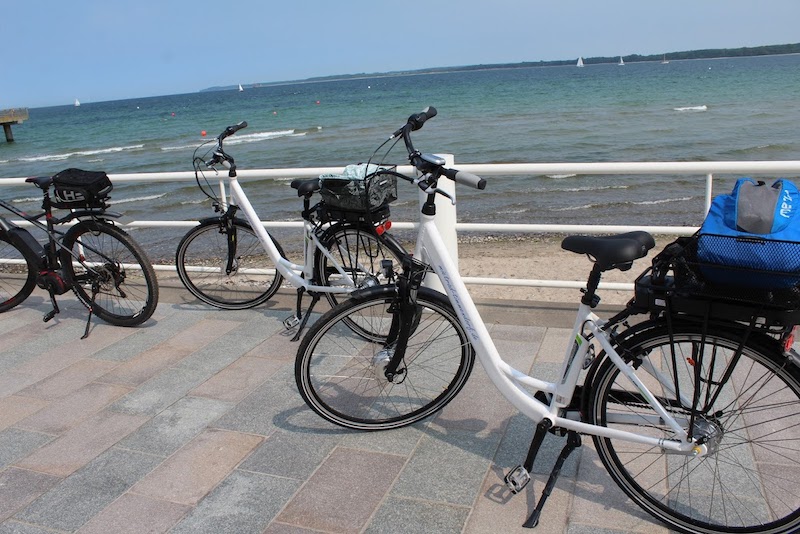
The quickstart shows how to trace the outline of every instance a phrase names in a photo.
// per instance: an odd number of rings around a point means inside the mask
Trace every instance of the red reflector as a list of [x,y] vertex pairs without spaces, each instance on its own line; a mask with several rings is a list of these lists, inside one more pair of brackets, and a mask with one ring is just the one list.
[[784,352],[789,352],[791,349],[794,343],[797,327],[797,326],[792,328],[791,332],[784,337],[783,342],[783,348]]
[[376,232],[379,236],[384,234],[385,233],[385,229],[383,225],[378,225],[376,228]]
[[388,231],[392,226],[392,222],[389,220],[388,220],[383,224],[384,228],[384,231]]

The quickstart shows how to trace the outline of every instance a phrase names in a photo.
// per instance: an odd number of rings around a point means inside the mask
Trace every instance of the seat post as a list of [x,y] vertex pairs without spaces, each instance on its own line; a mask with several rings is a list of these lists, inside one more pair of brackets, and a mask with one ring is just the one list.
[[597,306],[599,302],[599,299],[596,294],[602,275],[602,270],[597,263],[594,263],[588,279],[586,289],[581,299],[581,303],[589,306],[593,308]]

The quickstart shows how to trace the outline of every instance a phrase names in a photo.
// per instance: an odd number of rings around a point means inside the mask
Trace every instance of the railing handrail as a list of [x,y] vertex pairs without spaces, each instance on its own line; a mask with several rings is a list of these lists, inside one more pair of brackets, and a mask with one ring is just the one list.
[[[484,176],[572,174],[581,175],[648,174],[701,175],[705,178],[705,210],[710,205],[713,189],[713,175],[718,174],[750,174],[757,175],[800,174],[800,161],[728,161],[674,162],[653,162],[525,163],[471,164],[455,164],[458,169]],[[655,234],[678,235],[690,235],[696,231],[696,227],[675,226],[579,225],[549,224],[505,224],[455,223],[455,230],[473,232],[554,233],[587,233],[596,234],[622,232],[634,229],[642,229]],[[238,179],[242,182],[265,179],[315,178],[322,174],[341,173],[343,166],[324,167],[252,169],[238,170]],[[113,183],[195,181],[195,173],[190,171],[151,173],[114,173],[108,175]],[[538,287],[563,287],[576,288],[584,286],[583,282],[558,280],[532,280],[485,278],[465,278],[465,283]],[[197,221],[142,220],[125,222],[123,226],[134,228],[161,227],[192,227]],[[263,221],[266,228],[287,228],[302,227],[302,222],[285,222]],[[25,178],[0,178],[2,185],[25,185]],[[632,284],[618,283],[601,284],[607,289],[632,289]],[[400,229],[414,229],[417,224],[412,222],[397,222],[394,227]],[[409,174],[415,172],[411,166],[399,166],[397,171]],[[174,265],[155,266],[161,270],[174,269]]]

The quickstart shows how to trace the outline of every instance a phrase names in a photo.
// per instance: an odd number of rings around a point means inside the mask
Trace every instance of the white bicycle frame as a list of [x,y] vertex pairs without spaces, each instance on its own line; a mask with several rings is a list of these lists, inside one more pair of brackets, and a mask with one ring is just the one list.
[[[590,306],[580,303],[561,371],[559,382],[547,382],[528,375],[512,367],[501,358],[479,313],[446,248],[432,215],[421,214],[415,257],[424,259],[436,273],[473,346],[479,360],[495,386],[517,409],[537,423],[548,418],[552,425],[581,433],[630,441],[657,447],[680,454],[703,456],[707,451],[707,447],[689,440],[684,426],[670,414],[637,376],[633,367],[625,362],[614,349],[602,327],[605,322],[593,313]],[[588,424],[558,415],[559,409],[567,406],[575,390],[580,372],[583,368],[591,343],[584,334],[587,330],[592,339],[596,340],[623,374],[633,383],[657,414],[652,424],[665,424],[674,432],[674,439],[656,438],[597,425]],[[650,365],[643,365],[639,368],[648,372],[663,386],[674,394],[668,379]],[[550,405],[540,402],[527,388],[553,394]],[[637,422],[643,419],[637,415]]]
[[[322,244],[314,231],[314,225],[309,221],[304,219],[304,264],[300,265],[293,263],[281,255],[264,227],[236,177],[227,176],[227,180],[231,195],[232,203],[239,207],[277,270],[292,286],[310,291],[322,293],[349,293],[355,289],[356,285],[352,278],[334,257]],[[319,249],[331,263],[346,282],[347,286],[323,286],[312,284],[314,249]],[[227,198],[223,189],[220,198]],[[224,189],[222,181],[219,186]]]

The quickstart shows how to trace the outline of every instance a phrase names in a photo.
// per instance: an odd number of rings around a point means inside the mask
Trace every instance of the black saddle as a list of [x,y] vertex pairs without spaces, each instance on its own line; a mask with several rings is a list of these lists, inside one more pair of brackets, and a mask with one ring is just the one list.
[[40,176],[38,177],[29,177],[25,179],[26,183],[33,183],[37,187],[44,190],[51,186],[53,182],[53,176]]
[[563,249],[577,253],[589,255],[600,270],[604,271],[616,268],[626,270],[630,268],[634,260],[644,257],[655,245],[655,241],[649,233],[642,231],[635,231],[609,236],[586,236],[578,235],[565,237],[561,245]]
[[299,197],[309,196],[316,192],[321,188],[319,179],[295,179],[290,184],[293,189],[297,190]]

